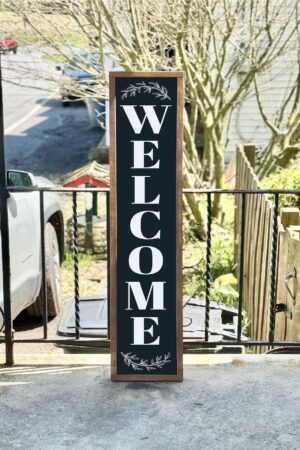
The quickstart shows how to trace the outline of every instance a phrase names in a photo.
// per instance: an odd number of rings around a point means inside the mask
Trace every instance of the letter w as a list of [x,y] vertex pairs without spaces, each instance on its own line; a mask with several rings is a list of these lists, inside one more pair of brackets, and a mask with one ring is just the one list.
[[143,108],[145,114],[144,115],[142,122],[140,120],[136,112],[137,105],[120,105],[124,110],[127,117],[135,133],[136,134],[140,134],[147,118],[154,134],[159,134],[160,130],[162,126],[168,109],[172,105],[161,105],[164,109],[164,113],[160,122],[158,118],[154,108],[157,106],[153,105],[142,105],[139,107]]
[[151,294],[153,295],[153,306],[152,310],[164,310],[164,284],[167,282],[152,282],[148,293],[147,297],[145,296],[140,282],[126,282],[128,285],[128,305],[127,310],[132,310],[131,303],[131,292],[134,297],[139,310],[146,310]]

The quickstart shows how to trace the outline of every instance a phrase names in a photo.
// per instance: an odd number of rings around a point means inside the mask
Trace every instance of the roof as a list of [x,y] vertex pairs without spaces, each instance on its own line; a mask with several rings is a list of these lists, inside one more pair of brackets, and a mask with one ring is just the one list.
[[64,183],[64,187],[78,187],[87,184],[91,184],[97,187],[109,187],[109,171],[107,167],[103,165],[99,164],[95,161],[93,161],[87,165],[72,172]]

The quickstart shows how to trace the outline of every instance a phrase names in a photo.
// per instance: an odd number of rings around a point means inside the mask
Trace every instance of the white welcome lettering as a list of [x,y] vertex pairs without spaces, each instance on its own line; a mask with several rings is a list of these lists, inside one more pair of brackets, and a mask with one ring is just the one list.
[[155,216],[160,220],[160,212],[152,211],[140,211],[133,215],[130,222],[130,229],[133,235],[139,239],[148,240],[156,239],[160,239],[161,231],[160,233],[160,229],[154,236],[150,237],[146,237],[142,231],[142,224],[141,226],[142,219],[145,214],[151,214]]
[[131,303],[131,293],[132,293],[137,305],[139,310],[146,310],[152,293],[153,302],[153,306],[152,310],[164,310],[164,284],[167,282],[161,281],[157,282],[152,282],[146,298],[144,293],[140,282],[126,282],[128,286],[128,305],[127,310],[132,310]]
[[140,175],[138,176],[131,176],[134,180],[134,200],[133,204],[159,204],[160,198],[160,194],[157,195],[156,198],[151,201],[146,201],[146,179],[151,178],[149,174],[149,176],[144,175]]
[[145,157],[146,157],[150,158],[152,162],[153,160],[153,147],[149,152],[145,152],[145,144],[148,143],[153,144],[158,150],[158,141],[137,141],[133,140],[133,145],[134,143],[133,150],[133,164],[132,168],[137,169],[145,169],[143,168],[152,169],[159,169],[160,165],[160,161],[159,160],[154,164],[149,166],[145,166]]
[[132,345],[159,345],[160,341],[160,337],[157,337],[154,341],[147,343],[145,343],[145,334],[148,333],[152,338],[154,333],[153,330],[153,325],[149,327],[151,328],[145,329],[145,320],[150,320],[156,324],[157,326],[158,324],[158,318],[156,317],[132,317],[134,324],[133,336],[134,336]]
[[[142,275],[152,275],[160,271],[163,265],[163,256],[160,250],[155,247],[149,246],[145,246],[143,247],[138,247],[132,250],[129,256],[129,266],[132,271],[137,274]],[[151,253],[151,267],[149,272],[142,272],[140,265],[141,251],[145,249],[149,249]]]
[[135,133],[136,134],[140,134],[142,130],[147,118],[154,134],[159,134],[165,118],[167,112],[171,105],[161,105],[162,108],[164,108],[164,113],[160,122],[155,111],[156,105],[141,105],[140,108],[143,108],[145,114],[141,122],[136,112],[137,105],[120,105],[123,109]]

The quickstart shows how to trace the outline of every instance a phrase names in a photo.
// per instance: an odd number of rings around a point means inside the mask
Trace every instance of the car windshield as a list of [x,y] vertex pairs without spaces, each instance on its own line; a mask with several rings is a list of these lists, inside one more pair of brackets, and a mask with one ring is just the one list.
[[68,70],[72,70],[87,71],[91,68],[95,70],[99,70],[100,68],[99,59],[99,55],[95,53],[85,53],[87,54],[77,55],[73,57],[73,58],[69,60],[66,66],[67,71]]

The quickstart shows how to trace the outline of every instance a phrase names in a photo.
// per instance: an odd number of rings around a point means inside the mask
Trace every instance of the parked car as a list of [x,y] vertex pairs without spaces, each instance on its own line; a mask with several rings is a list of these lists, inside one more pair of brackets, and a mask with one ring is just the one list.
[[82,98],[87,91],[93,92],[93,87],[97,86],[97,73],[99,70],[99,56],[98,52],[89,52],[83,50],[73,55],[63,66],[56,66],[57,70],[62,70],[62,76],[59,82],[61,98],[62,98],[63,106],[70,106],[70,101]]
[[7,53],[12,52],[15,54],[17,53],[18,45],[17,41],[11,38],[2,38],[4,39],[0,40],[0,52],[3,53]]
[[[22,311],[27,308],[30,315],[41,318],[43,310],[41,291],[42,282],[41,235],[39,199],[39,192],[35,191],[15,192],[11,191],[7,200],[8,204],[11,282],[11,306],[13,319]],[[60,282],[60,265],[64,256],[64,229],[63,216],[58,195],[54,192],[44,192],[44,218],[46,281],[48,305],[48,317],[54,317],[59,313],[62,303],[62,298]],[[35,177],[27,172],[13,170],[7,172],[7,186],[15,187],[54,186],[49,180],[41,177]],[[4,328],[4,319],[3,280],[0,276],[0,330]],[[2,261],[0,257],[0,275],[2,272]]]

